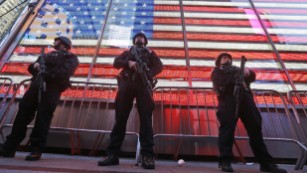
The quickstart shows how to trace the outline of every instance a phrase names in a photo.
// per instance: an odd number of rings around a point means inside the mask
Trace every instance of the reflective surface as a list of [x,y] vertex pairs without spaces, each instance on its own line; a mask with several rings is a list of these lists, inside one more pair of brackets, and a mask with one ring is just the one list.
[[[149,42],[148,47],[156,52],[162,60],[165,66],[163,72],[158,75],[159,81],[158,86],[175,86],[212,87],[210,76],[217,55],[223,52],[230,52],[233,56],[235,65],[239,66],[241,56],[246,56],[248,60],[245,67],[253,69],[257,74],[257,81],[251,85],[253,89],[272,89],[283,92],[295,89],[290,85],[292,80],[297,90],[307,90],[307,66],[306,61],[307,23],[306,10],[307,0],[216,0],[184,1],[174,0],[167,1],[157,0],[144,0],[140,1],[130,0],[81,0],[77,1],[67,0],[48,0],[44,4],[5,66],[2,70],[2,76],[8,76],[13,78],[16,83],[24,79],[30,77],[27,71],[27,66],[36,59],[42,46],[48,47],[48,51],[52,50],[53,39],[58,36],[67,36],[72,39],[73,45],[72,52],[78,56],[81,63],[73,80],[99,82],[116,83],[115,77],[120,71],[112,67],[113,59],[131,46],[133,35],[138,32],[143,32],[147,35]],[[262,20],[258,20],[257,13]]]

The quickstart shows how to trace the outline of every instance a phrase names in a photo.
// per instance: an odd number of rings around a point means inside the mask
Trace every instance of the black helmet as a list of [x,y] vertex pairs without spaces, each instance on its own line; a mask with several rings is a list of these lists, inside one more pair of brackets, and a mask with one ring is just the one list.
[[145,41],[144,45],[145,43],[145,47],[148,43],[148,42],[147,38],[145,34],[141,32],[138,33],[134,36],[132,42],[134,46],[135,44],[135,38],[139,36],[140,36],[144,37]]
[[223,53],[219,54],[215,62],[215,65],[218,66],[220,65],[220,62],[223,56],[227,56],[231,59],[229,60],[232,60],[232,56],[228,53]]
[[55,40],[60,40],[66,47],[69,51],[70,48],[71,50],[72,44],[69,38],[62,36],[56,38],[53,40],[57,41]]

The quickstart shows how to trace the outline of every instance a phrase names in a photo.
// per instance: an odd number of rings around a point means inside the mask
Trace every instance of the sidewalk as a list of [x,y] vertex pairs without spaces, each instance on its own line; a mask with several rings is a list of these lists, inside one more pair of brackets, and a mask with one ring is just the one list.
[[[186,164],[182,167],[178,166],[177,162],[168,160],[156,160],[156,170],[145,170],[140,166],[135,166],[135,160],[125,158],[120,160],[120,165],[118,166],[101,167],[97,166],[97,161],[101,159],[101,157],[72,156],[68,155],[52,154],[43,154],[42,160],[33,162],[23,160],[28,153],[21,152],[17,152],[16,157],[12,159],[6,158],[0,158],[0,173],[37,173],[41,172],[54,173],[66,173],[70,172],[75,173],[119,173],[123,172],[136,173],[200,173],[222,173],[217,167],[217,163],[211,162],[204,162],[186,161]],[[248,165],[240,164],[233,164],[233,169],[234,167],[236,173],[259,173],[259,164],[252,164]],[[279,165],[288,170],[288,173],[307,173],[307,166],[305,166],[304,170],[298,171],[294,171],[294,165]]]

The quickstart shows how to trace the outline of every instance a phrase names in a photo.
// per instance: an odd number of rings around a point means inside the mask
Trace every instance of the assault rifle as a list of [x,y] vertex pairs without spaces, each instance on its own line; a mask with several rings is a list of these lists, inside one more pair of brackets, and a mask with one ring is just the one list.
[[38,98],[38,103],[41,103],[42,92],[45,92],[46,90],[46,83],[44,77],[45,79],[46,69],[44,54],[44,46],[41,50],[41,54],[39,60],[39,69],[38,74],[36,80],[37,80],[39,85]]
[[235,85],[233,94],[235,97],[236,107],[235,112],[235,116],[237,119],[239,115],[240,103],[241,99],[243,90],[246,90],[246,86],[244,77],[244,73],[245,63],[247,60],[245,56],[242,56],[241,58],[241,62],[240,69],[237,73],[235,77]]
[[131,48],[132,54],[135,58],[136,62],[137,72],[140,76],[143,84],[144,84],[148,91],[151,96],[152,96],[152,91],[153,87],[147,76],[147,72],[149,71],[149,68],[148,68],[146,63],[142,61],[138,55],[137,51],[135,46],[132,46]]

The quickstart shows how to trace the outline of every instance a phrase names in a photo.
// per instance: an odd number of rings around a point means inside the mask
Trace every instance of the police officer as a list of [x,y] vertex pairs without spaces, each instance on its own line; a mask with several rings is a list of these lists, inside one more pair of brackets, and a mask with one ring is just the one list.
[[[235,96],[232,94],[235,86],[236,75],[241,69],[232,65],[232,56],[227,53],[222,53],[217,58],[215,64],[216,66],[211,74],[211,78],[213,82],[214,89],[217,94],[218,100],[218,105],[217,116],[220,123],[219,132],[219,137],[218,141],[220,154],[220,168],[225,172],[234,172],[231,163],[233,156],[232,148],[234,141],[234,133],[238,118],[237,120],[235,113],[236,105]],[[278,167],[273,163],[273,159],[269,153],[264,143],[262,133],[262,118],[255,104],[250,88],[250,83],[255,81],[256,74],[251,70],[244,69],[244,83],[245,89],[243,92],[240,103],[239,113],[239,117],[243,123],[248,133],[250,145],[254,154],[259,161],[260,165],[260,170],[263,172],[282,173],[286,173],[287,171]]]
[[[125,135],[127,122],[133,103],[135,97],[140,120],[140,141],[141,145],[142,167],[145,169],[154,169],[155,167],[153,146],[154,144],[152,122],[152,112],[154,108],[154,103],[151,94],[152,94],[142,82],[141,78],[137,71],[136,59],[132,54],[132,49],[129,51],[125,51],[119,56],[115,58],[113,66],[118,69],[122,68],[123,69],[120,73],[118,79],[118,92],[115,101],[115,118],[116,118],[114,127],[110,136],[110,143],[107,149],[107,155],[105,159],[98,162],[99,166],[119,165],[119,156],[120,148],[124,139]],[[138,55],[142,61],[147,64],[148,69],[147,74],[148,79],[152,82],[152,78],[162,71],[163,65],[155,52],[147,48],[146,46],[148,42],[144,33],[137,33],[133,38],[133,45],[136,47]]]
[[19,110],[16,116],[10,136],[8,135],[4,144],[0,146],[0,156],[5,157],[14,157],[16,149],[20,143],[26,136],[27,125],[33,120],[36,112],[35,124],[30,137],[30,143],[31,153],[24,159],[30,161],[39,160],[46,145],[46,140],[53,115],[62,92],[70,86],[69,80],[79,64],[77,57],[68,51],[71,47],[71,41],[66,37],[60,37],[55,38],[54,47],[55,51],[53,51],[44,55],[46,70],[44,77],[46,87],[46,91],[41,91],[41,102],[38,101],[39,84],[37,77],[40,67],[39,61],[42,57],[40,56],[37,61],[32,64],[28,67],[28,71],[33,75],[31,85],[19,103]]

